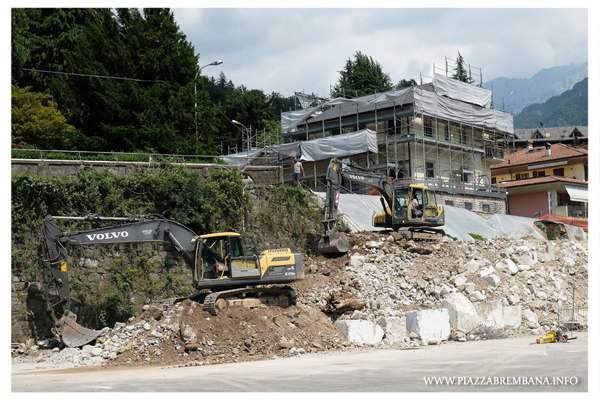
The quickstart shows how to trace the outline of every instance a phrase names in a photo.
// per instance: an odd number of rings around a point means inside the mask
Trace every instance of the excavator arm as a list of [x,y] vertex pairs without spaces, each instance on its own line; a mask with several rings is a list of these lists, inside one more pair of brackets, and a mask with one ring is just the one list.
[[[67,264],[68,246],[77,245],[88,245],[153,242],[168,243],[174,245],[193,272],[195,268],[194,254],[196,246],[196,234],[185,226],[162,217],[157,219],[149,219],[145,217],[133,218],[100,217],[92,214],[83,217],[60,217],[46,216],[41,227],[41,240],[46,251],[44,267],[46,268],[49,261],[53,279],[56,284],[59,300],[54,304],[50,303],[48,279],[48,274],[46,270],[44,275],[47,309],[55,322],[54,333],[69,347],[80,346],[90,342],[100,335],[103,331],[95,331],[84,328],[76,323],[76,315],[70,312],[69,268]],[[82,231],[61,231],[54,220],[58,219],[119,222],[117,225]],[[54,313],[54,307],[62,304],[63,316],[58,320]]]
[[[338,158],[332,158],[328,168],[326,177],[327,185],[325,205],[325,217],[322,222],[324,226],[324,232],[318,246],[319,251],[323,254],[334,253],[346,253],[349,249],[349,242],[344,233],[338,231],[336,225],[342,179],[346,179],[358,183],[368,185],[377,189],[381,195],[382,203],[384,211],[389,219],[393,217],[387,213],[387,207],[393,203],[393,185],[382,175],[371,171],[352,162],[346,163],[342,163]],[[352,170],[346,168],[351,166]]]

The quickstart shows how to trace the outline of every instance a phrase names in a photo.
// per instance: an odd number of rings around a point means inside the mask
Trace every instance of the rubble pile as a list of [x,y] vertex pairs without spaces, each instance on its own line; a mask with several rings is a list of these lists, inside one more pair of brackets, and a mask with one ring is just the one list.
[[349,234],[351,250],[347,256],[334,258],[307,254],[303,255],[306,278],[291,285],[298,294],[297,304],[287,308],[261,306],[256,308],[230,307],[213,316],[203,310],[201,305],[190,300],[145,306],[142,313],[105,331],[94,343],[80,348],[60,348],[57,341],[49,339],[34,345],[33,340],[12,349],[13,363],[33,362],[49,368],[103,365],[130,365],[151,364],[176,367],[256,360],[292,356],[329,350],[341,350],[358,346],[411,347],[442,343],[447,340],[459,341],[497,339],[513,335],[542,335],[555,326],[557,309],[571,307],[575,296],[575,307],[587,305],[587,282],[588,258],[587,243],[564,240],[511,239],[503,238],[470,242],[445,239],[440,243],[418,242],[403,239],[396,234],[362,233]]

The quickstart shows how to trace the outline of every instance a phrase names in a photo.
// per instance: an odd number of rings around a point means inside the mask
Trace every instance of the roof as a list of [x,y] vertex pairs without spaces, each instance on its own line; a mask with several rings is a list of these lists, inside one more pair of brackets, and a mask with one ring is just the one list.
[[[350,115],[354,115],[362,113],[374,111],[376,106],[378,110],[381,110],[391,108],[395,105],[393,101],[381,103],[377,104],[373,103],[366,105],[359,104],[357,111],[357,104],[344,104],[335,106],[313,117],[309,118],[306,122],[308,124],[333,119]],[[417,88],[433,92],[434,88],[432,83],[429,83],[421,85],[416,85]],[[402,104],[395,103],[396,107],[400,107]],[[409,88],[413,89],[414,87]]]
[[550,145],[551,155],[547,157],[545,147],[540,146],[531,148],[526,148],[516,152],[505,157],[503,162],[490,167],[491,170],[530,164],[540,163],[555,160],[577,157],[588,156],[588,151],[583,149],[574,148],[561,143]]
[[499,183],[499,186],[505,188],[523,186],[540,184],[558,182],[576,184],[588,186],[587,182],[571,178],[559,176],[552,175],[550,176],[540,177],[509,181],[505,182]]
[[575,136],[582,138],[588,138],[588,126],[569,126],[567,127],[542,127],[531,129],[522,129],[514,128],[515,140],[549,140],[553,141],[571,139]]

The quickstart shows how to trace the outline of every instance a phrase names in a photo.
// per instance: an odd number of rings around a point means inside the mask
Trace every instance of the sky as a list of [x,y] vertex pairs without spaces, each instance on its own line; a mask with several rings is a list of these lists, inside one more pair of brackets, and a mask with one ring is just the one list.
[[[395,84],[404,79],[430,81],[435,67],[436,72],[445,73],[446,57],[455,60],[459,51],[474,75],[483,76],[483,83],[499,77],[514,78],[530,78],[542,69],[571,64],[588,62],[588,9],[492,8],[421,9],[393,8],[268,8],[268,3],[258,3],[262,8],[172,8],[177,24],[200,55],[200,67],[220,59],[224,64],[204,67],[201,74],[216,77],[222,72],[237,86],[242,84],[247,88],[279,93],[286,97],[298,92],[313,93],[323,97],[329,96],[331,86],[336,84],[346,61],[359,51],[377,61]],[[568,3],[581,7],[585,2]]]

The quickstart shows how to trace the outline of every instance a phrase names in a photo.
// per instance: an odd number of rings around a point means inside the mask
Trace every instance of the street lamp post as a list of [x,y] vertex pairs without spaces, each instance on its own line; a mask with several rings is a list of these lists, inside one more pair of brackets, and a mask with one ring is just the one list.
[[244,130],[246,131],[247,139],[247,163],[249,163],[249,156],[251,147],[250,142],[250,134],[248,128],[247,128],[241,123],[235,120],[230,121],[234,124],[235,124],[239,125],[243,127],[242,131],[244,132]]
[[[222,63],[224,62],[221,60],[217,60],[210,63],[208,64],[198,68],[198,70],[195,77],[195,81],[201,72],[204,67],[223,64]],[[197,140],[198,138],[198,133],[197,116],[197,112],[196,110],[197,106],[197,102],[195,102],[195,116],[196,134]],[[197,98],[197,86],[196,81],[195,84],[195,101]]]

